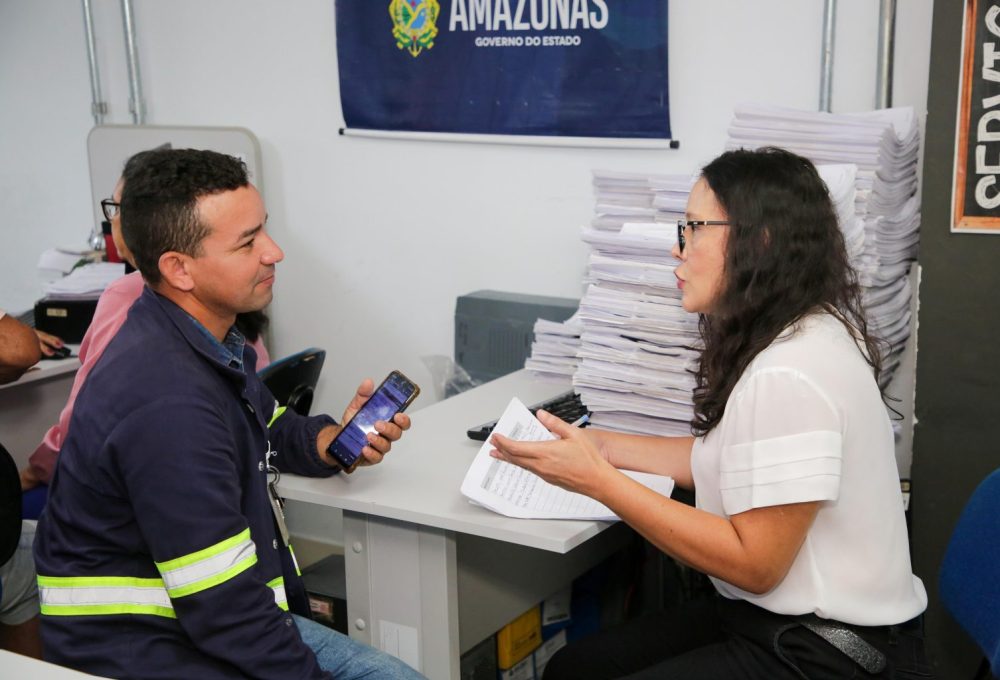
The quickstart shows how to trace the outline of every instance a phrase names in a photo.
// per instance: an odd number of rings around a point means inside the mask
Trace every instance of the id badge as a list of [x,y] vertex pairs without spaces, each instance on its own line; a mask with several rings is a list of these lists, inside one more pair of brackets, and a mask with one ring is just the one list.
[[[267,472],[269,476],[269,480],[267,484],[268,490],[268,497],[275,520],[285,548],[290,546],[290,538],[283,510],[284,502],[280,496],[277,489],[277,485],[280,480],[280,471],[268,462],[267,465]],[[274,455],[268,441],[268,450],[266,456],[267,462]]]

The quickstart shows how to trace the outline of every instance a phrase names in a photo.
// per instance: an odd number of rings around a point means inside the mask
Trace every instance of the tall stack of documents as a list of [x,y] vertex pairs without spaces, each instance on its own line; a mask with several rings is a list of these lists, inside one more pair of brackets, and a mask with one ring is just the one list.
[[591,225],[583,230],[582,239],[592,247],[585,282],[588,286],[577,315],[581,330],[573,385],[592,414],[592,423],[605,429],[646,434],[688,434],[692,412],[691,393],[694,383],[689,371],[697,354],[698,333],[696,316],[682,310],[674,272],[677,262],[670,253],[676,241],[676,220],[682,217],[693,180],[690,176],[656,176],[603,172],[594,174],[596,209]]
[[525,361],[525,367],[540,377],[556,377],[563,379],[574,376],[578,362],[577,355],[582,327],[575,313],[571,318],[563,322],[556,322],[544,319],[538,319],[533,328],[534,337],[529,358]]
[[[890,344],[882,381],[887,384],[899,363],[901,354],[910,333],[910,299],[912,294],[908,273],[918,253],[920,217],[917,190],[917,164],[920,140],[917,120],[912,108],[904,107],[852,114],[797,111],[773,107],[747,105],[736,108],[726,148],[755,148],[771,145],[785,148],[808,158],[818,165],[833,164],[836,168],[820,168],[836,204],[852,261],[859,273],[868,320],[872,330]],[[853,193],[848,190],[851,174],[853,178]],[[853,201],[853,216],[847,213]]]
[[[581,237],[592,247],[585,282],[587,289],[577,314],[568,323],[536,325],[536,344],[526,366],[541,374],[569,376],[597,426],[618,431],[668,435],[689,435],[693,408],[691,396],[699,340],[697,316],[683,311],[673,269],[679,263],[669,254],[676,240],[676,220],[682,217],[695,176],[651,176],[627,173],[595,172],[596,215]],[[870,328],[891,345],[885,360],[884,385],[890,381],[910,332],[910,266],[917,256],[919,224],[917,184],[918,125],[912,109],[892,109],[860,114],[837,115],[746,105],[736,110],[729,132],[728,148],[783,147],[813,160],[830,191],[852,266],[858,271]]]

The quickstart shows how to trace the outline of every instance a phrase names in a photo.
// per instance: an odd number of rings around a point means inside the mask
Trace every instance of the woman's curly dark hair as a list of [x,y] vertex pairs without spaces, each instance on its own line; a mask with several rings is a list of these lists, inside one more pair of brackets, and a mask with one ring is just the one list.
[[856,274],[848,261],[846,247],[826,185],[810,161],[785,150],[769,147],[756,150],[729,150],[704,167],[702,175],[729,220],[722,289],[711,314],[700,316],[700,329],[704,346],[695,375],[693,433],[701,437],[720,423],[731,391],[753,358],[772,343],[784,329],[815,310],[824,309],[836,316],[856,339],[878,382],[882,368],[881,341],[869,333]]

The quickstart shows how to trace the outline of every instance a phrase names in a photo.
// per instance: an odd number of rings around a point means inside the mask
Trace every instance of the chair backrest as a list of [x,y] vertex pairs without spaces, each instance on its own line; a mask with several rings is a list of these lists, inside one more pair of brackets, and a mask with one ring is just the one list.
[[257,373],[279,403],[302,415],[308,415],[312,403],[315,390],[325,358],[325,351],[317,348],[310,348],[273,362]]
[[971,636],[983,651],[995,675],[1000,675],[1000,468],[986,478],[976,489],[967,503],[952,534],[941,568],[940,581],[941,600],[954,617]]
[[21,490],[18,471],[16,464],[5,448],[0,444],[0,565],[6,564],[17,548],[21,532]]

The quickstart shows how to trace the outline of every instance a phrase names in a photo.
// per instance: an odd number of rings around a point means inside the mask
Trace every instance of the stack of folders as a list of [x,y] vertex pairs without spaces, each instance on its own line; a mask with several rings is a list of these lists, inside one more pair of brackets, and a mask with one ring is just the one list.
[[920,222],[917,167],[920,140],[918,123],[912,108],[896,108],[856,114],[839,114],[797,111],[772,107],[746,105],[737,108],[729,130],[728,148],[754,148],[770,145],[783,147],[807,157],[818,165],[831,164],[837,167],[820,169],[836,204],[852,262],[859,274],[869,323],[875,332],[889,343],[890,350],[884,361],[883,382],[887,384],[899,364],[901,354],[910,333],[910,301],[912,293],[908,273],[918,251]]

